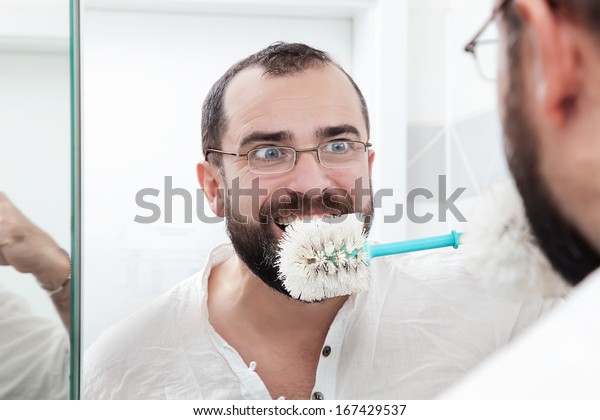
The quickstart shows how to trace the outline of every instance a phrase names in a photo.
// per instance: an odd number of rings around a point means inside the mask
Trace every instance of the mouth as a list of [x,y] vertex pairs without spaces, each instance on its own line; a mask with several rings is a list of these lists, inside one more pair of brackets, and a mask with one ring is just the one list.
[[289,214],[286,216],[278,216],[273,218],[273,223],[283,232],[293,223],[298,220],[302,220],[306,222],[309,222],[316,219],[329,218],[333,218],[340,217],[340,214],[320,213],[322,214],[313,214],[303,215]]
[[285,232],[286,228],[295,221],[296,221],[298,217],[297,216],[292,214],[285,217],[275,217],[273,220],[274,224],[280,229]]

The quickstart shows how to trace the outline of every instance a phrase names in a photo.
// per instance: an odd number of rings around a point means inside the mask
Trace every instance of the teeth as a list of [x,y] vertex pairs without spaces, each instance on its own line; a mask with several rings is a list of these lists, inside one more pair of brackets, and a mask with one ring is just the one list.
[[289,215],[291,216],[283,217],[279,217],[274,219],[277,224],[286,226],[292,223],[296,220],[296,216],[294,215]]
[[304,221],[312,221],[318,219],[325,218],[329,218],[340,217],[338,216],[334,216],[326,214],[314,215],[298,216],[293,214],[286,217],[277,217],[273,219],[277,224],[286,226],[301,218]]

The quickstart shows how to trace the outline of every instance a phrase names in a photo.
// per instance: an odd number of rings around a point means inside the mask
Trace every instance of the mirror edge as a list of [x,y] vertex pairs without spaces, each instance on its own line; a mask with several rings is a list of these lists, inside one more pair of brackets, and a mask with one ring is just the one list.
[[80,382],[80,328],[81,312],[80,308],[81,296],[80,292],[81,266],[80,246],[81,242],[81,191],[80,187],[81,163],[80,143],[81,135],[81,130],[80,51],[80,0],[70,0],[70,70],[71,92],[71,268],[72,272],[71,293],[71,321],[70,332],[71,352],[70,399],[75,400],[80,398],[79,386]]

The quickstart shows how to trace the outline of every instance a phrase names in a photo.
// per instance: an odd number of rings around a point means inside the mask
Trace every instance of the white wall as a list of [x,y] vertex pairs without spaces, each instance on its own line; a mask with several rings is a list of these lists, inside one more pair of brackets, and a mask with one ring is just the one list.
[[[68,1],[13,1],[1,0],[0,5],[0,191],[5,192],[13,203],[31,220],[54,237],[61,247],[70,251],[70,92],[69,81],[68,26],[69,6]],[[9,267],[0,267],[0,284],[25,297],[35,313],[60,321],[45,291],[41,290],[31,275],[21,274]]]

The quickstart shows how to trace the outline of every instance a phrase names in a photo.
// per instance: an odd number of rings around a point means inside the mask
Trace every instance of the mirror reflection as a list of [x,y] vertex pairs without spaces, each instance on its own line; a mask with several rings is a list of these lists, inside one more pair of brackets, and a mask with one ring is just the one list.
[[0,1],[1,28],[0,33],[0,158],[0,359],[0,399],[69,399],[70,264],[68,251],[70,252],[70,126],[69,67],[69,2],[7,1]]
[[[523,304],[489,293],[468,266],[462,250],[442,249],[374,259],[368,269],[367,290],[353,293],[331,289],[331,281],[355,282],[355,262],[361,246],[344,243],[335,249],[335,264],[317,234],[316,256],[303,259],[309,265],[321,258],[319,269],[295,268],[307,278],[299,294],[292,294],[278,271],[279,241],[297,221],[358,213],[371,242],[391,242],[464,230],[474,201],[493,182],[507,179],[494,96],[495,87],[477,78],[477,69],[461,53],[462,41],[471,34],[460,14],[446,15],[403,2],[364,1],[351,7],[299,2],[249,2],[246,8],[235,2],[192,2],[175,6],[166,2],[81,2],[82,88],[82,257],[82,336],[83,362],[80,388],[83,399],[432,399],[512,339],[554,305],[539,296]],[[464,6],[486,12],[491,2],[470,1]],[[446,40],[446,20],[459,35]],[[456,43],[456,58],[443,52]],[[448,68],[464,70],[447,77],[443,73]]]

